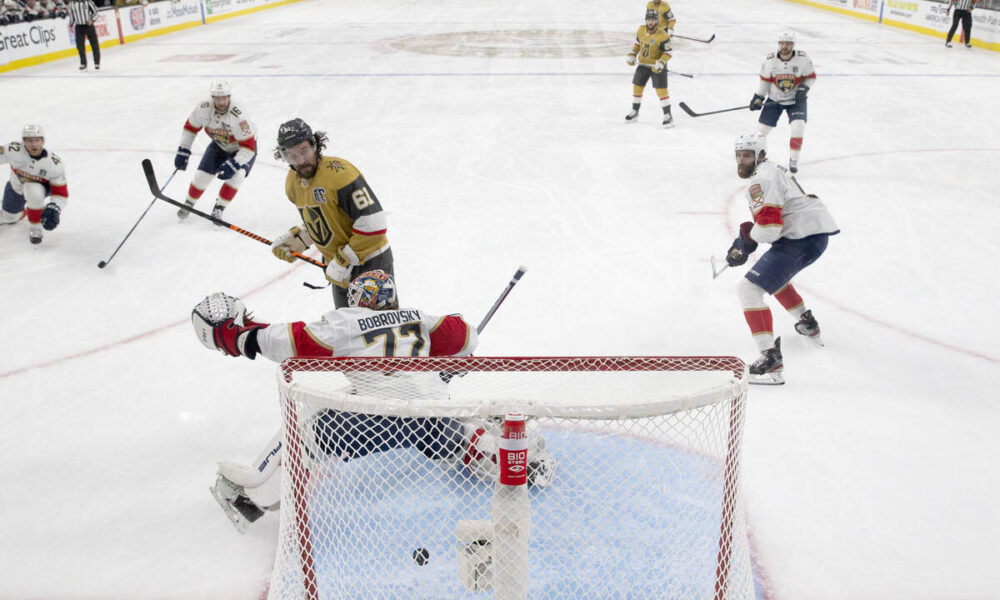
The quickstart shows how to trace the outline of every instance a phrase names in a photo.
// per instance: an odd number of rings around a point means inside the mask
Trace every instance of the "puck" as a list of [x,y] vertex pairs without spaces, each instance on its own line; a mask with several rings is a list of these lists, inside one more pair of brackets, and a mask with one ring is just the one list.
[[429,560],[429,551],[425,548],[418,548],[413,551],[412,554],[413,559],[418,566],[422,566],[426,564]]

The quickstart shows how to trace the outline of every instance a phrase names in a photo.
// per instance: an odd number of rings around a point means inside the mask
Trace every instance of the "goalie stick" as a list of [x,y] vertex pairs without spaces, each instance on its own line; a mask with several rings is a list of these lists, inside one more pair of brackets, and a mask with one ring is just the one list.
[[694,112],[685,102],[680,102],[679,105],[690,117],[698,117],[740,110],[745,110],[749,108],[749,105],[742,106],[701,113]]
[[[520,265],[503,291],[476,328],[478,334],[482,332],[488,323],[514,287],[525,273],[527,269],[525,265]],[[460,371],[456,372],[443,371],[438,374],[444,383],[449,383],[451,379],[457,376],[464,376],[465,372]]]
[[675,34],[670,37],[676,37],[682,39],[703,43],[711,43],[715,39],[716,35],[714,33],[707,39],[702,39],[690,37],[686,36]]
[[[225,227],[269,246],[273,243],[263,237],[233,225],[221,219],[202,212],[184,203],[175,200],[163,194],[158,188],[156,177],[151,161],[143,158],[142,165],[150,189],[155,197],[185,210],[191,213],[208,220],[217,225]],[[297,259],[307,262],[315,266],[325,269],[327,265],[312,258],[296,252],[291,252]]]
[[[157,198],[154,196],[153,200],[149,204],[139,218],[132,227],[107,260],[100,261],[97,266],[102,269],[106,267],[115,256],[120,249],[136,228],[143,218],[144,218],[155,202]],[[178,171],[176,168],[175,169],[168,178],[159,191],[162,193],[164,191]]]

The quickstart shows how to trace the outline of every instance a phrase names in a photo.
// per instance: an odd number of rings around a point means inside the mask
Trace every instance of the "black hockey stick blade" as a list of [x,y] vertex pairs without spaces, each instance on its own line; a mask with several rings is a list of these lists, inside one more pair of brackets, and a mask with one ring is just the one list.
[[747,105],[701,113],[694,112],[685,102],[680,102],[679,105],[688,115],[695,118],[715,114],[740,110],[745,110],[749,108],[749,105]]
[[[99,269],[104,269],[114,258],[127,240],[134,231],[145,216],[152,207],[156,200],[155,196],[154,198],[146,208],[132,227],[107,260],[103,260],[98,263]],[[161,193],[169,184],[178,171],[179,170],[175,168],[160,190]]]
[[716,35],[714,33],[707,39],[702,39],[696,38],[675,34],[671,37],[676,37],[682,39],[703,43],[711,43],[715,39]]
[[[158,199],[188,211],[190,213],[210,221],[219,226],[227,228],[269,246],[273,243],[265,238],[254,233],[231,224],[221,219],[200,211],[191,206],[173,199],[162,193],[158,187],[156,178],[151,161],[143,158],[142,164],[143,170],[152,194]],[[294,251],[292,254],[298,259],[324,269],[326,268],[326,264]]]

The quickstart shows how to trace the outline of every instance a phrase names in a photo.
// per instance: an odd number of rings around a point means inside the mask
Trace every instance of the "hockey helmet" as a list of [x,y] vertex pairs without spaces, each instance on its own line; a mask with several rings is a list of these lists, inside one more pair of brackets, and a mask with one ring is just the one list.
[[748,150],[752,150],[755,156],[759,157],[761,152],[766,152],[766,138],[755,132],[752,132],[744,134],[737,138],[734,144],[734,151]]
[[795,33],[789,30],[787,30],[778,35],[778,40],[779,44],[787,42],[795,44],[796,38]]
[[40,124],[31,123],[24,125],[22,132],[22,139],[31,138],[44,138],[44,130]]
[[210,97],[222,97],[231,96],[231,87],[228,81],[219,79],[220,80],[213,80],[210,85]]
[[311,127],[300,118],[296,118],[283,123],[279,128],[277,142],[278,147],[281,151],[294,146],[303,142],[308,141],[315,145],[315,137]]
[[644,19],[646,20],[655,19],[659,23],[659,14],[656,10],[652,9],[648,9],[645,13]]
[[376,310],[390,310],[398,308],[398,304],[394,281],[392,275],[380,270],[374,270],[362,273],[350,283],[347,292],[348,306],[353,307],[358,307]]

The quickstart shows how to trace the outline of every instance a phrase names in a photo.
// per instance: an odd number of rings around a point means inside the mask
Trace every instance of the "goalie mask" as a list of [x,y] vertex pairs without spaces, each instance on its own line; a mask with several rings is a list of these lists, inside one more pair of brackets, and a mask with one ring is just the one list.
[[376,310],[392,310],[398,308],[398,304],[394,281],[390,274],[380,270],[373,270],[361,274],[350,283],[347,292],[348,306],[353,307],[358,307]]

